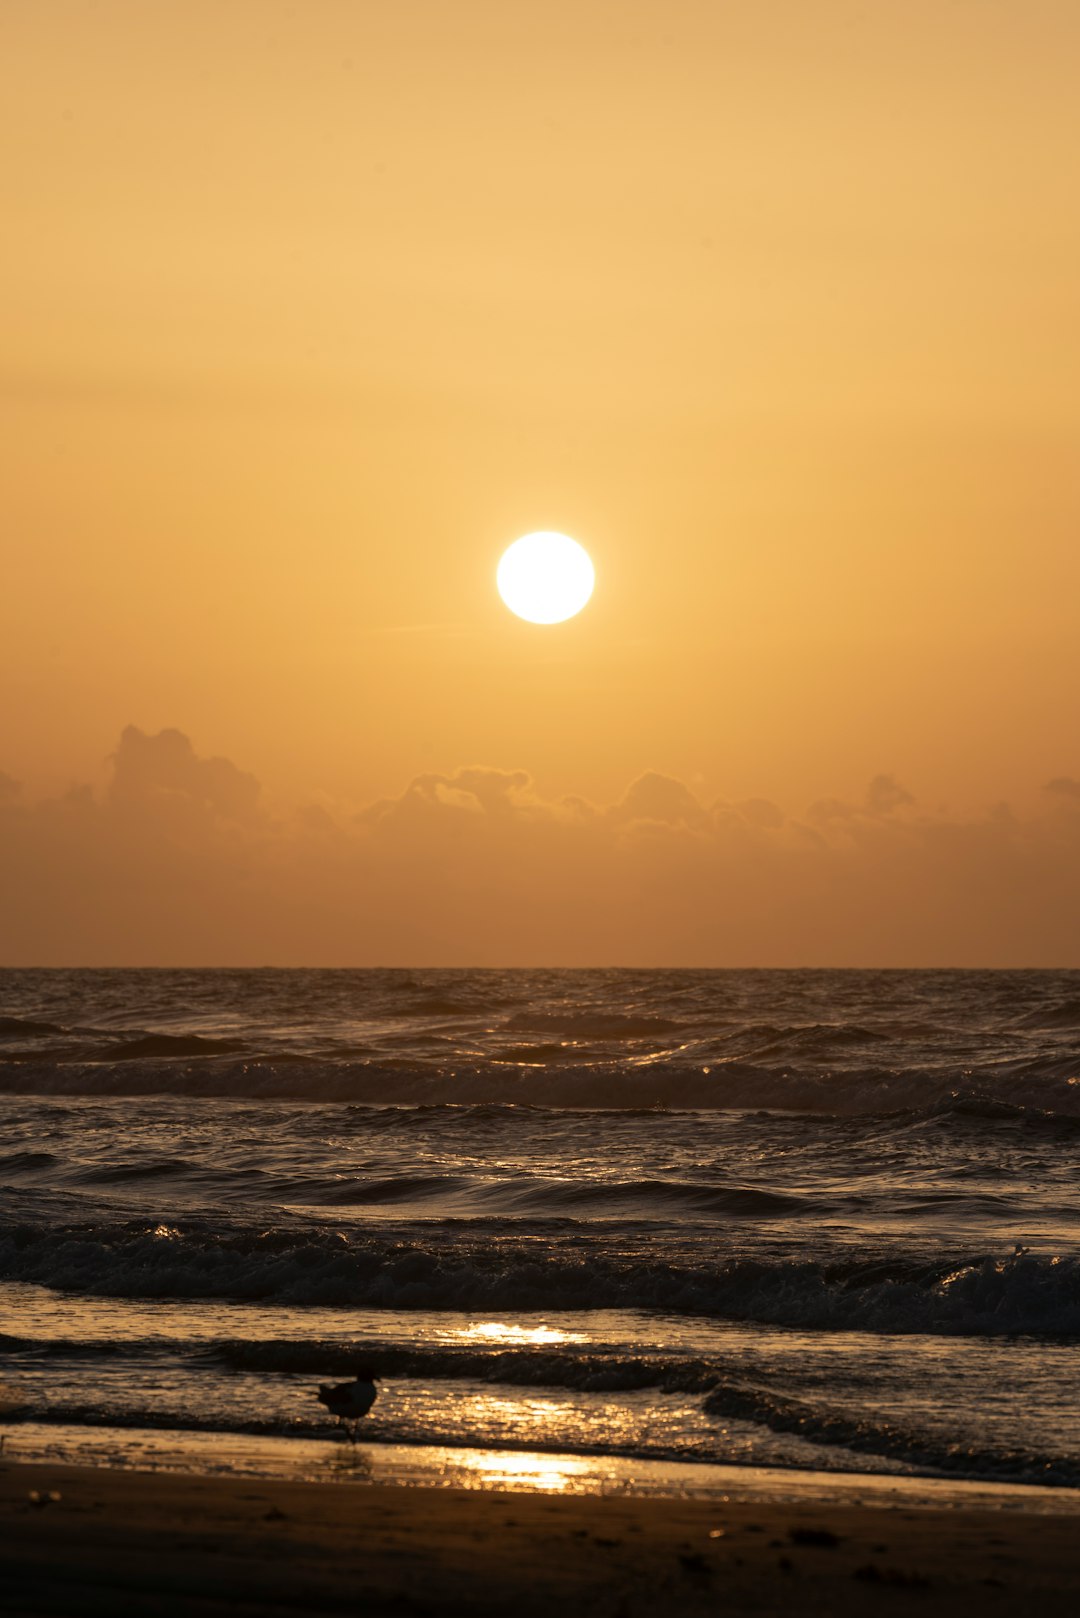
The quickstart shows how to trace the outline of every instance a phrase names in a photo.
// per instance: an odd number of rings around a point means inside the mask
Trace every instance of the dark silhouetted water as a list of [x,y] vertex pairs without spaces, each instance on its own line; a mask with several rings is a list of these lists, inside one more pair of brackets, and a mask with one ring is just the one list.
[[886,1472],[1074,1485],[1080,1482],[1080,973],[540,971],[8,971],[0,974],[0,1349],[14,1429],[178,1431],[318,1440],[332,1429],[312,1390],[370,1359],[387,1381],[366,1429],[369,1440]]

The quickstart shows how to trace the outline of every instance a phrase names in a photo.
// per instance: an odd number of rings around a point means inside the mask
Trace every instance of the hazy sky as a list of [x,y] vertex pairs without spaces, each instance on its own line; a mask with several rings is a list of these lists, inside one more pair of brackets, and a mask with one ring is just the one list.
[[[648,771],[676,780],[703,807],[766,799],[798,821],[821,798],[862,806],[874,777],[895,777],[919,800],[886,815],[988,827],[1005,799],[1026,826],[1058,825],[1064,796],[1044,784],[1080,776],[1079,473],[1080,8],[1071,0],[541,0],[183,0],[6,0],[0,15],[2,529],[0,764],[30,806],[86,781],[103,817],[118,814],[107,760],[125,726],[184,732],[200,757],[226,756],[259,779],[261,816],[318,804],[341,826],[379,800],[409,803],[409,782],[474,769],[527,772],[544,806],[578,795],[604,817]],[[594,601],[570,624],[542,629],[510,617],[493,590],[498,554],[517,535],[548,526],[584,542],[598,569]],[[433,961],[452,948],[420,885],[409,883],[406,953]],[[0,944],[0,955],[72,958],[61,904],[43,934]],[[658,900],[639,895],[626,951],[643,953]],[[832,943],[867,960],[886,947],[852,922]],[[444,873],[458,859],[429,828],[412,853]],[[669,946],[707,960],[723,946],[710,932]],[[497,906],[473,949],[500,958]],[[1054,831],[1041,901],[1052,935]],[[780,923],[749,952],[783,954]],[[387,867],[373,855],[355,902]],[[108,949],[138,950],[137,922]],[[1004,882],[1009,855],[983,853]]]

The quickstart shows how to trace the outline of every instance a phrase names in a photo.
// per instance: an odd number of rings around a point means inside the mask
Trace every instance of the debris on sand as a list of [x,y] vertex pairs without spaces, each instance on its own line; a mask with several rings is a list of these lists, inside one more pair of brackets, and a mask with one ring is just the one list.
[[854,1570],[853,1577],[866,1582],[885,1584],[900,1588],[931,1588],[931,1581],[921,1575],[893,1568],[879,1568],[875,1563],[867,1563]]
[[827,1548],[835,1548],[840,1542],[840,1537],[831,1530],[815,1527],[799,1527],[789,1530],[789,1538],[794,1545]]

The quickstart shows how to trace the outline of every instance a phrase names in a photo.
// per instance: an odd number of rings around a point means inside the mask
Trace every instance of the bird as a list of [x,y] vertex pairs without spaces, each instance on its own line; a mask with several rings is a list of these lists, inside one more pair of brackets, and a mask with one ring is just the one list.
[[380,1378],[368,1365],[357,1369],[355,1381],[333,1385],[320,1383],[316,1397],[339,1422],[349,1442],[355,1442],[358,1423],[370,1410],[377,1396],[375,1384]]

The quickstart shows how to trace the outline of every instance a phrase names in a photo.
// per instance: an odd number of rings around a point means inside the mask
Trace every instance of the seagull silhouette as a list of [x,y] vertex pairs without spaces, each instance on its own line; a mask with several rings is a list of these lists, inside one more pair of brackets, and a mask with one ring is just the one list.
[[375,1384],[379,1379],[376,1373],[368,1366],[358,1368],[354,1381],[334,1385],[321,1384],[316,1395],[318,1399],[338,1421],[349,1441],[356,1442],[358,1423],[370,1410],[377,1396]]

